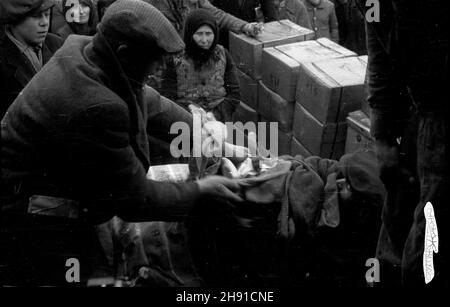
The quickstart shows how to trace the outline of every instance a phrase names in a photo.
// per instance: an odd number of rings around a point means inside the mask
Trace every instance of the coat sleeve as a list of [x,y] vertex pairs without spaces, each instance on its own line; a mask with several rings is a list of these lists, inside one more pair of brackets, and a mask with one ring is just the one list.
[[193,119],[192,114],[166,97],[162,96],[152,88],[146,86],[145,91],[145,100],[148,107],[148,112],[147,131],[149,135],[156,137],[170,143],[177,135],[168,134],[173,123],[180,122],[186,123],[192,132],[193,130]]
[[200,7],[204,8],[210,11],[218,22],[219,26],[233,32],[237,33],[241,33],[243,26],[248,23],[236,17],[221,10],[214,6],[207,0],[199,0]]
[[147,171],[135,153],[129,132],[129,120],[127,116],[127,106],[110,102],[105,102],[91,107],[70,119],[68,131],[62,136],[65,142],[57,142],[64,145],[62,152],[66,154],[67,170],[71,176],[76,195],[83,195],[84,200],[88,205],[91,218],[98,221],[106,220],[116,215],[127,221],[133,222],[144,221],[173,221],[180,220],[187,216],[200,193],[196,182],[178,183],[158,182],[146,179]]
[[339,43],[339,27],[337,18],[334,4],[331,3],[331,11],[329,21],[329,25],[331,38],[334,42]]
[[[368,79],[369,91],[368,100],[372,109],[371,120],[371,133],[374,138],[388,140],[392,143],[400,134],[402,120],[408,112],[408,107],[401,95],[403,87],[398,66],[394,65],[395,60],[392,57],[386,50],[387,40],[383,42],[374,24],[366,23],[366,31],[368,51]],[[384,25],[376,25],[379,27]]]
[[296,9],[295,9],[297,17],[296,18],[296,23],[300,26],[305,28],[312,29],[307,9],[304,3],[300,0],[294,0]]
[[232,58],[228,51],[225,49],[226,58],[227,64],[226,63],[225,80],[225,86],[227,93],[227,98],[228,102],[232,104],[234,110],[239,104],[241,99],[239,83],[237,74],[236,67]]

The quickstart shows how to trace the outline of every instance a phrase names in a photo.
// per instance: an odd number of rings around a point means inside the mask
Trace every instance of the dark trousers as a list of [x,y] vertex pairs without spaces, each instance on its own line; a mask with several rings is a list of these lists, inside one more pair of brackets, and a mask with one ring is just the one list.
[[[449,157],[449,124],[447,119],[442,116],[423,115],[411,124],[411,128],[405,135],[402,141],[404,154],[400,167],[409,170],[412,174],[416,173],[416,179],[413,183],[406,177],[400,174],[395,183],[387,187],[387,195],[382,215],[382,223],[376,255],[381,264],[381,284],[385,286],[397,286],[418,287],[425,286],[425,282],[423,270],[423,257],[426,223],[423,210],[426,203],[431,202],[434,208],[439,238],[439,252],[434,255],[434,261],[435,277],[430,285],[441,286],[448,285],[448,240],[449,200],[448,196],[450,186],[448,161]],[[417,128],[417,137],[415,137],[414,130],[415,124]]]
[[433,206],[438,230],[439,250],[434,256],[435,278],[431,281],[430,286],[449,286],[448,258],[449,236],[449,191],[450,187],[449,166],[450,155],[449,146],[450,135],[448,118],[440,115],[425,115],[419,120],[417,160],[418,172],[420,183],[420,201],[415,210],[413,223],[406,241],[402,262],[402,281],[405,286],[424,286],[423,257],[426,223],[423,210],[427,202],[431,202]]

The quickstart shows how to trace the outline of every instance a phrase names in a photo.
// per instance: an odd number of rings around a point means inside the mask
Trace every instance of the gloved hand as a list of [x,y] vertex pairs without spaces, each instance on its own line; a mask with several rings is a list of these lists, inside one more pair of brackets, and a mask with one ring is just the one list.
[[242,32],[248,36],[253,37],[254,37],[261,33],[263,28],[263,24],[262,23],[258,23],[254,22],[252,23],[248,23],[242,27]]
[[203,179],[197,181],[201,194],[206,195],[220,197],[233,201],[237,202],[241,202],[244,200],[236,194],[236,192],[239,192],[241,187],[239,183],[239,180],[235,180],[220,176],[210,176]]
[[385,185],[388,186],[395,182],[399,171],[399,148],[397,144],[381,139],[376,140],[375,147],[375,151],[378,162],[379,170],[380,174],[380,178]]

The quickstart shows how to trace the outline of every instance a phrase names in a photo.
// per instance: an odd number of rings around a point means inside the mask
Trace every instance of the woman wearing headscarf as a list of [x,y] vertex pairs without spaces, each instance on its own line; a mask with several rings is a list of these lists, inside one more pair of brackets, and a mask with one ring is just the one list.
[[95,34],[98,21],[98,15],[93,0],[59,0],[53,12],[51,31],[59,36],[64,40],[71,34],[86,35],[90,36]]
[[239,87],[235,65],[228,51],[222,46],[218,44],[218,27],[213,15],[203,8],[190,12],[186,20],[184,32],[184,39],[186,47],[184,52],[168,59],[166,72],[163,81],[161,93],[175,101],[186,109],[191,103],[213,113],[217,120],[224,122],[232,121],[233,114],[240,101]]

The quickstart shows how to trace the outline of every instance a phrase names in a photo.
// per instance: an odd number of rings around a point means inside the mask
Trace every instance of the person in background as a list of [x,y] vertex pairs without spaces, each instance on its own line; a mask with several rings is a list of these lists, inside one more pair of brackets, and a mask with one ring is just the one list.
[[223,11],[214,6],[207,0],[144,0],[153,5],[161,11],[177,30],[180,35],[183,35],[184,31],[185,17],[193,10],[201,8],[208,10],[214,17],[220,27],[236,33],[243,33],[249,36],[256,36],[260,31],[259,25],[255,22],[249,23]]
[[[435,287],[448,288],[450,284],[449,229],[450,211],[449,200],[450,174],[450,111],[448,86],[449,82],[449,0],[426,1],[412,0],[405,1],[383,0],[380,4],[380,22],[366,22],[367,33],[369,101],[371,108],[371,133],[375,141],[380,176],[388,192],[382,215],[382,223],[376,256],[380,263],[381,279],[381,284],[393,281],[406,287]],[[411,124],[417,133],[417,138],[407,130]],[[367,8],[364,1],[360,0],[359,5],[363,12]],[[409,199],[411,194],[418,194],[410,201],[397,201]],[[405,147],[405,142],[414,143],[410,148]],[[388,271],[394,271],[389,279]],[[412,186],[405,190],[404,185]]]
[[[270,0],[210,0],[211,4],[227,13],[232,15],[247,22],[264,22],[264,16],[260,16],[262,15],[256,13],[261,11],[260,7],[261,3]],[[228,49],[229,43],[229,29],[225,28],[220,28],[219,43],[223,46]]]
[[233,60],[227,50],[222,46],[218,44],[218,27],[213,15],[207,9],[197,9],[188,15],[184,29],[184,38],[186,49],[183,53],[172,57],[169,61],[163,81],[161,94],[172,99],[188,110],[188,105],[193,104],[213,113],[217,120],[224,122],[232,121],[234,112],[240,101],[239,85]]
[[[344,36],[341,40],[341,45],[353,51],[359,55],[366,55],[367,53],[366,37],[365,18],[364,14],[362,14],[357,4],[357,0],[349,0],[345,6],[347,11],[346,14],[346,23],[345,30],[346,32]],[[339,26],[340,25],[339,16],[338,17]],[[341,31],[340,36],[341,38]]]
[[[9,108],[1,124],[2,145],[1,150],[0,219],[0,283],[4,285],[84,285],[99,268],[98,276],[103,276],[102,264],[105,260],[100,243],[94,231],[96,226],[110,220],[116,216],[128,222],[151,221],[181,221],[189,214],[199,198],[209,196],[240,201],[236,193],[240,188],[239,181],[216,176],[201,180],[178,183],[158,182],[147,179],[150,159],[147,127],[150,123],[149,105],[158,104],[159,94],[144,85],[144,79],[166,53],[178,53],[184,49],[184,44],[171,24],[157,9],[145,2],[136,0],[117,0],[106,11],[94,37],[71,35],[49,63],[40,71]],[[80,264],[80,283],[71,284],[66,280],[67,262],[68,258],[77,258]]]
[[0,41],[0,118],[2,118],[10,105],[37,72],[47,63],[58,48],[62,45],[62,41],[56,36],[48,33],[50,22],[50,11],[54,4],[53,0],[2,0],[0,4],[0,23],[4,29],[4,34]]
[[65,41],[69,35],[73,34],[90,36],[95,34],[98,21],[98,16],[96,8],[92,0],[59,0],[56,5],[53,11],[51,32],[59,36]]
[[338,21],[336,16],[335,7],[333,3],[328,0],[303,0],[307,8],[312,28],[310,29],[314,30],[316,39],[318,38],[325,37],[330,39],[339,44],[339,26]]
[[276,9],[277,15],[277,20],[287,19],[305,28],[312,29],[311,24],[309,18],[308,12],[302,0],[273,0]]
[[257,16],[256,12],[259,7],[261,2],[266,0],[210,0],[211,4],[227,13],[239,18],[248,22],[257,22]]
[[339,27],[339,44],[343,45],[347,38],[347,33],[352,29],[350,29],[348,24],[349,14],[350,13],[349,8],[349,0],[330,0],[334,5],[337,19]]

